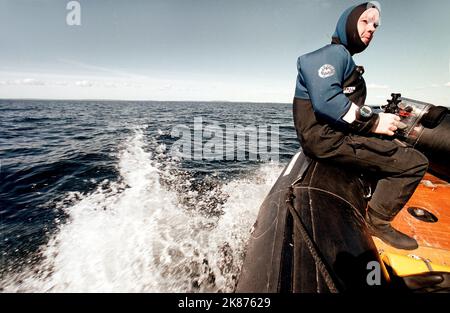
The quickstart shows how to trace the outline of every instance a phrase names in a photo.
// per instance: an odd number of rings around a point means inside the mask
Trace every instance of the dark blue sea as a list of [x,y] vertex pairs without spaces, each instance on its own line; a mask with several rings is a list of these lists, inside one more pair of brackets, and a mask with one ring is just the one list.
[[[234,290],[243,260],[247,240],[261,203],[285,165],[299,148],[293,124],[292,104],[208,102],[54,101],[31,100],[0,100],[0,292],[230,292]],[[227,137],[232,129],[237,136]]]

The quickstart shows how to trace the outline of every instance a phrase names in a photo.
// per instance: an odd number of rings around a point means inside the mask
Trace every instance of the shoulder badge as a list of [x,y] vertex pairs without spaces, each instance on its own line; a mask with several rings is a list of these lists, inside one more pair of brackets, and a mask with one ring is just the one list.
[[318,75],[322,78],[326,78],[334,75],[335,73],[335,69],[332,65],[328,64],[323,64],[318,71]]

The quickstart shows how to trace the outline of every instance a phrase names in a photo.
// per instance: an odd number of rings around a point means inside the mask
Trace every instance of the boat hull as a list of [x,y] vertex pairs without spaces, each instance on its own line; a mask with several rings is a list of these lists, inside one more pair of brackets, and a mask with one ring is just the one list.
[[[286,167],[262,204],[257,220],[252,231],[236,292],[318,292],[343,291],[373,287],[366,282],[369,274],[368,265],[379,261],[377,249],[365,226],[363,216],[366,205],[366,189],[359,174],[310,160],[299,151]],[[314,245],[313,249],[318,253],[321,264],[313,257],[314,251],[312,251],[293,217],[299,218]],[[290,191],[293,193],[292,208],[287,205]],[[333,278],[331,287],[327,276]],[[381,278],[380,285],[385,283]]]

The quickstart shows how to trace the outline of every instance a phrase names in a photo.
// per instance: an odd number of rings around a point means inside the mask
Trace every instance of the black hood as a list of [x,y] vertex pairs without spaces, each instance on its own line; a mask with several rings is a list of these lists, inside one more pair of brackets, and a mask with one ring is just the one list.
[[379,4],[372,2],[368,2],[353,6],[344,11],[340,17],[336,26],[336,29],[333,35],[332,43],[336,43],[344,45],[352,55],[364,51],[367,46],[361,40],[359,35],[357,26],[358,20],[364,11],[370,8],[376,8],[379,12],[380,10]]

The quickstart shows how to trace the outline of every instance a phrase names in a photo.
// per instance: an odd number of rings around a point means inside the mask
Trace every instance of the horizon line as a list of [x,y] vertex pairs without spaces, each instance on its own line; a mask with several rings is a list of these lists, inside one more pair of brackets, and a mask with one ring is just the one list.
[[242,101],[220,100],[133,100],[127,99],[129,100],[123,99],[61,99],[39,98],[0,98],[0,101],[7,100],[21,100],[30,101],[34,100],[41,101],[100,101],[111,102],[115,101],[120,102],[197,102],[220,103],[242,103],[275,104],[293,104],[286,102],[274,102],[268,101],[263,102],[255,101]]

